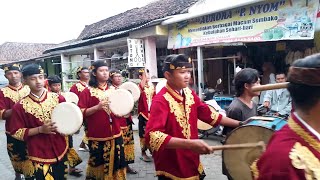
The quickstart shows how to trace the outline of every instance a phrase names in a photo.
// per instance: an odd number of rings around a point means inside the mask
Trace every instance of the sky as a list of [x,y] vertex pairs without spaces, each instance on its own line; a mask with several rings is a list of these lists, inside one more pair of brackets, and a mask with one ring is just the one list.
[[0,3],[0,44],[7,42],[18,42],[41,43],[58,43],[77,38],[85,26],[136,7],[141,7],[155,0],[2,0]]

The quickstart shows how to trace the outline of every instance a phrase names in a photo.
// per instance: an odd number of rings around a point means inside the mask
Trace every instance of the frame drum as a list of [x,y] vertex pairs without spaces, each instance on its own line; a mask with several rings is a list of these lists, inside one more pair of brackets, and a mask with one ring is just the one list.
[[[225,145],[248,143],[256,143],[262,141],[267,145],[270,139],[274,132],[279,130],[287,123],[285,119],[280,118],[276,117],[262,117],[256,116],[249,119],[247,124],[243,126],[237,128],[232,131],[228,136],[225,141]],[[226,168],[229,174],[233,179],[240,180],[248,180],[252,179],[252,176],[250,167],[255,160],[257,160],[264,151],[260,148],[244,148],[240,149],[236,149],[224,150],[222,156]]]
[[139,100],[140,96],[140,90],[139,88],[135,83],[131,82],[126,82],[122,84],[122,86],[121,84],[119,88],[122,89],[128,90],[132,95],[135,102]]
[[69,102],[63,102],[59,104],[53,109],[51,117],[52,121],[56,123],[57,129],[58,132],[65,135],[71,135],[78,131],[80,128],[83,122],[83,116],[81,111],[79,107],[73,103]]
[[66,101],[66,102],[70,102],[76,104],[78,104],[79,99],[77,95],[75,93],[71,92],[65,92],[61,93],[62,97],[63,95],[64,97]]
[[109,106],[109,107],[112,113],[116,115],[121,117],[129,114],[132,110],[134,106],[134,100],[132,95],[128,90],[122,89],[118,89],[113,91],[108,95],[108,99],[110,103]]

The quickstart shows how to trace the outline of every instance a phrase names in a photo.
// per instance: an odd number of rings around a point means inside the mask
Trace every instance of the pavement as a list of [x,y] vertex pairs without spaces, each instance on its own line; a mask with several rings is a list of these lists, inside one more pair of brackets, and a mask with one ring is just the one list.
[[[135,146],[135,163],[130,166],[139,172],[135,175],[128,174],[127,177],[128,180],[156,180],[154,166],[153,162],[148,163],[143,161],[139,159],[141,153],[139,145],[139,141],[138,132],[134,130]],[[200,156],[201,161],[205,169],[206,176],[205,180],[227,180],[226,176],[222,175],[221,160],[222,162],[221,155],[221,151],[217,151],[212,154]],[[14,180],[14,172],[9,159],[6,148],[6,139],[4,126],[5,122],[1,120],[0,123],[0,180]],[[83,130],[81,129],[80,133],[73,136],[74,146],[80,156],[84,161],[76,167],[82,169],[85,173],[86,166],[87,160],[88,162],[89,153],[87,152],[78,151],[78,147],[80,143],[83,136]],[[210,145],[220,145],[220,139],[213,136],[209,136],[203,140]],[[84,175],[78,178],[72,176],[68,176],[68,180],[69,179],[85,180],[85,176]],[[136,125],[133,129],[137,129],[137,122]]]

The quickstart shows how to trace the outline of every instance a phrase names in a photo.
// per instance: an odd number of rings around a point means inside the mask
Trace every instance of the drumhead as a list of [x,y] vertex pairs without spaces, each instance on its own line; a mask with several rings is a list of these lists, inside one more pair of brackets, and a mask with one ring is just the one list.
[[66,101],[66,102],[70,102],[73,103],[78,104],[79,99],[77,95],[75,93],[71,92],[66,92],[62,93],[62,97],[63,95],[64,97]]
[[139,88],[135,83],[131,82],[126,82],[122,84],[122,86],[121,84],[119,88],[127,90],[132,94],[134,101],[138,101],[140,97],[140,90]]
[[62,134],[68,135],[72,135],[73,134],[79,130],[83,122],[83,116],[81,111],[79,107],[73,103],[69,102],[63,102],[59,104],[54,108],[54,109],[51,116],[52,122],[55,122],[57,127],[57,131]]
[[[252,179],[252,176],[250,167],[255,160],[260,157],[263,152],[261,148],[246,148],[244,149],[240,149],[224,150],[222,156],[224,162],[227,170],[230,175],[233,179],[241,180],[245,180]],[[226,138],[225,145],[232,144],[253,143],[257,143],[262,140],[267,145],[274,131],[265,127],[259,126],[249,125],[245,125],[247,126],[242,126],[237,128],[229,134],[230,135]]]
[[156,94],[161,91],[162,88],[166,86],[167,80],[166,79],[162,79],[161,82],[160,80],[156,86]]
[[132,110],[134,106],[134,100],[132,94],[128,91],[124,89],[118,89],[114,91],[108,95],[108,99],[110,102],[109,107],[112,113],[118,116],[124,116],[129,114]]
[[[198,118],[197,125],[199,130],[204,130],[205,131],[210,129],[214,127],[212,126],[211,125],[204,122],[199,119]],[[209,108],[213,111],[216,111],[216,109],[210,105],[208,103]]]

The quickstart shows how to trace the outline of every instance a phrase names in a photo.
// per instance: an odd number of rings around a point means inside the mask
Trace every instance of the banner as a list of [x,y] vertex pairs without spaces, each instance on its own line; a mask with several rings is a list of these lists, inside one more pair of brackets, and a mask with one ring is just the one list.
[[144,45],[144,41],[141,39],[132,39],[128,38],[127,40],[128,46],[128,63],[129,67],[143,67],[145,66],[145,62]]
[[319,5],[319,0],[270,0],[268,1],[262,2],[242,7],[219,12],[177,23],[169,30],[168,49],[176,49],[203,45],[215,43],[246,42],[279,41],[277,40],[297,40],[314,39],[315,23]]

